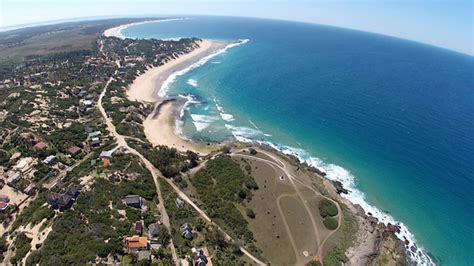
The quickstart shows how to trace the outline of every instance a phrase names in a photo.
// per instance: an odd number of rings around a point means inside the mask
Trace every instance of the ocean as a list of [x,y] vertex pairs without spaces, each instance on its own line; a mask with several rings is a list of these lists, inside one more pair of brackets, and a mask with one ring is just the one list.
[[124,36],[135,38],[153,38],[164,39],[190,37],[235,41],[239,43],[175,75],[162,92],[188,98],[188,104],[182,113],[180,129],[186,138],[204,141],[220,141],[232,139],[265,143],[323,169],[329,179],[341,181],[351,191],[346,197],[385,222],[399,223],[403,228],[399,237],[408,239],[423,251],[410,255],[419,264],[429,264],[431,260],[442,265],[474,265],[474,232],[472,224],[474,220],[474,61],[472,56],[406,40],[371,33],[313,24],[263,19],[226,17],[193,17],[187,19],[134,25],[120,30]]

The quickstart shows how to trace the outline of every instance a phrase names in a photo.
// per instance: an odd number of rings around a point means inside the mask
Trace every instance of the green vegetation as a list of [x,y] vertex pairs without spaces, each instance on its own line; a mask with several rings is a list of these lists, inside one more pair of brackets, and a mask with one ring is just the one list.
[[2,164],[8,161],[10,157],[10,154],[6,151],[2,149],[0,149],[0,164]]
[[249,208],[246,209],[246,214],[249,218],[254,219],[256,216],[253,210]]
[[253,234],[247,227],[247,222],[235,205],[242,202],[245,199],[250,199],[252,194],[250,190],[243,185],[248,181],[253,179],[244,173],[238,164],[232,160],[229,156],[221,156],[208,162],[205,168],[198,171],[192,180],[192,182],[199,196],[205,205],[205,209],[210,216],[221,221],[223,225],[232,231],[234,235],[244,240],[249,241],[253,239]]
[[323,259],[323,262],[325,266],[338,266],[348,261],[348,259],[346,255],[345,256],[345,251],[342,247],[338,246],[337,246],[327,254],[325,255]]
[[24,225],[30,224],[34,225],[40,222],[44,219],[51,219],[54,215],[54,211],[50,210],[47,206],[42,206],[46,203],[45,194],[44,192],[38,195],[35,200],[32,201],[20,214],[17,218],[12,225],[11,230],[12,231],[16,230],[19,226]]
[[326,199],[322,199],[319,203],[319,207],[320,215],[324,218],[328,216],[330,216],[332,217],[337,215],[338,214],[338,210],[336,204],[330,200]]
[[73,22],[50,25],[45,25],[34,27],[28,27],[0,33],[0,65],[9,66],[30,58],[58,53],[63,53],[85,49],[89,50],[93,49],[96,38],[100,34],[106,29],[118,25],[143,20],[141,19],[112,19],[108,20],[79,22]]
[[330,230],[335,230],[338,226],[338,221],[333,217],[326,217],[325,219],[324,217],[323,223],[326,228]]
[[28,238],[24,233],[19,233],[21,234],[18,234],[13,243],[13,245],[15,248],[15,255],[11,258],[10,262],[13,264],[17,264],[20,260],[24,258],[31,248],[31,244],[32,239]]
[[156,167],[161,171],[164,176],[169,177],[173,177],[177,175],[181,172],[184,172],[191,168],[196,166],[198,162],[199,157],[196,153],[189,151],[184,155],[178,152],[176,148],[172,148],[165,146],[157,146],[155,149],[148,144],[142,144],[135,147]]
[[87,136],[84,129],[85,129],[84,125],[79,123],[73,123],[69,127],[57,130],[53,132],[48,136],[47,135],[47,140],[51,143],[56,147],[58,147],[61,152],[66,152],[67,148],[74,146],[80,145],[85,140]]
[[[123,237],[132,234],[131,229],[133,223],[142,218],[141,212],[132,209],[122,204],[122,198],[129,194],[136,194],[153,202],[155,193],[153,181],[149,172],[140,166],[135,157],[129,155],[117,154],[112,161],[112,167],[101,174],[105,177],[97,177],[90,190],[81,192],[72,209],[67,210],[57,216],[52,226],[52,231],[48,236],[39,252],[32,253],[28,259],[28,263],[52,264],[56,265],[75,264],[85,264],[95,261],[96,257],[105,258],[110,254],[123,254],[122,243]],[[114,175],[106,174],[110,170],[119,173],[125,169],[135,177],[131,179]],[[126,210],[126,217],[122,216],[117,210]],[[148,206],[148,212],[154,207]],[[142,215],[151,216],[150,212]],[[99,172],[101,167],[94,170]],[[148,200],[143,203],[148,205]]]

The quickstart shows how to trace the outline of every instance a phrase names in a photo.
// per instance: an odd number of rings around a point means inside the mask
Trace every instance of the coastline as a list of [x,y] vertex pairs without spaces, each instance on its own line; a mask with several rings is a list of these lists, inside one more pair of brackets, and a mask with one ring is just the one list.
[[215,144],[199,143],[184,139],[176,130],[176,120],[179,119],[179,114],[184,105],[175,100],[172,101],[166,100],[165,91],[167,84],[173,80],[177,72],[185,70],[195,64],[206,58],[211,57],[225,48],[232,43],[218,41],[202,40],[195,49],[191,52],[170,60],[163,65],[150,68],[136,78],[126,91],[127,98],[132,101],[137,101],[155,105],[155,111],[148,116],[143,123],[145,136],[154,146],[160,145],[164,145],[175,148],[179,151],[183,152],[190,150],[202,155],[207,154],[214,150],[218,149],[221,145]]
[[165,18],[161,19],[156,19],[137,22],[121,25],[112,28],[106,29],[102,34],[106,37],[114,37],[122,39],[125,39],[125,36],[120,32],[124,29],[131,26],[144,24],[158,22],[162,22],[180,20],[185,19],[187,18]]
[[[166,99],[164,91],[165,87],[169,81],[175,78],[171,76],[189,66],[214,52],[210,52],[206,55],[202,50],[210,49],[204,40],[198,48],[187,54],[169,61],[162,66],[149,69],[134,81],[127,91],[127,97],[131,100],[155,104],[155,111],[147,117],[143,124],[146,138],[154,145],[164,145],[175,148],[180,151],[192,150],[203,155],[217,149],[215,145],[208,146],[184,139],[176,130],[176,123],[179,116],[179,112],[183,106],[178,101]],[[419,263],[423,256],[416,244],[414,237],[403,224],[396,221],[389,215],[384,214],[374,207],[365,202],[363,198],[356,200],[338,194],[339,197],[363,223],[356,244],[348,253],[352,263],[359,263],[381,248],[380,237],[388,228],[389,232],[404,244],[403,246],[408,252],[407,256]],[[310,161],[303,159],[301,161],[325,170],[329,167],[323,167],[321,162],[314,163],[310,157]],[[293,151],[276,148],[277,151],[287,155]],[[356,190],[353,186],[345,184],[352,191]],[[120,34],[120,29],[116,29],[115,34]],[[253,141],[260,144],[258,141]]]

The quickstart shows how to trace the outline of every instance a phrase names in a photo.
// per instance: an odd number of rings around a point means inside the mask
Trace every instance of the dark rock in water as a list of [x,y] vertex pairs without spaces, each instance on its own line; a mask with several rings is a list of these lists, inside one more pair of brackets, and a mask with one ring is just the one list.
[[[339,181],[331,181],[335,188],[337,193],[339,194],[343,193],[344,194],[348,194],[349,191],[343,187],[343,184]],[[369,215],[371,215],[370,212]]]
[[378,223],[378,219],[372,216],[370,216],[366,219],[370,222],[371,225],[376,225]]
[[411,246],[413,247],[410,247],[410,250],[414,253],[416,253],[417,249],[415,246]]
[[[308,165],[308,168],[309,170],[314,172],[318,174],[319,175],[324,176],[322,177],[326,176],[326,173],[313,166]],[[305,164],[307,165],[306,162]]]
[[390,223],[387,224],[387,229],[389,232],[398,233],[399,233],[401,228],[400,227],[399,225],[393,225]]

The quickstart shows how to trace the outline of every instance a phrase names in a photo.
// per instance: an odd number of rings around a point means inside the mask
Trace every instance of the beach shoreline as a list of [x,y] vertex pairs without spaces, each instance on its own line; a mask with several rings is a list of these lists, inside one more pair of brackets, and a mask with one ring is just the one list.
[[148,20],[137,22],[125,24],[114,27],[107,29],[102,34],[106,37],[114,37],[122,39],[125,39],[125,36],[120,32],[124,29],[131,26],[145,24],[149,23],[162,22],[178,20],[187,19],[185,18],[165,18],[161,19],[156,19]]
[[155,146],[162,145],[175,148],[179,151],[184,152],[190,150],[199,154],[204,155],[217,149],[222,145],[216,144],[204,143],[200,143],[183,138],[176,130],[176,121],[179,119],[181,110],[185,104],[175,100],[169,100],[162,91],[173,74],[187,68],[205,58],[217,53],[228,46],[230,42],[207,40],[202,40],[196,43],[199,45],[192,51],[170,60],[164,64],[160,66],[150,68],[136,78],[128,88],[126,92],[127,98],[132,101],[137,101],[155,105],[154,110],[143,122],[144,132],[146,137],[151,144]]

